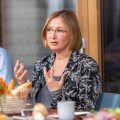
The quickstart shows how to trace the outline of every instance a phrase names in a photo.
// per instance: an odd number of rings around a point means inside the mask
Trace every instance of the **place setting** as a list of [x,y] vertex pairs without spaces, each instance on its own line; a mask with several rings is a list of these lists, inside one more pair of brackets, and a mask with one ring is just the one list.
[[[13,120],[82,120],[82,117],[80,116],[85,116],[91,112],[85,111],[75,111],[75,102],[73,101],[61,101],[57,103],[57,109],[47,109],[44,104],[40,103],[36,103],[33,108],[31,108],[29,107],[25,109],[21,109],[21,115],[13,115],[13,117],[12,115]],[[12,119],[8,119],[11,120],[12,120]]]

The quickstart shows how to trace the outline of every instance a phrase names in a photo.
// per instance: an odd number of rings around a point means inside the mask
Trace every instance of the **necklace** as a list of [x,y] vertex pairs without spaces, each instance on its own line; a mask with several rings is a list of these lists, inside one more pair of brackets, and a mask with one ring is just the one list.
[[61,63],[60,61],[57,65],[57,62],[54,63],[54,72],[56,72],[62,68],[64,68],[66,66],[66,62],[67,62],[69,57],[67,57],[63,59]]

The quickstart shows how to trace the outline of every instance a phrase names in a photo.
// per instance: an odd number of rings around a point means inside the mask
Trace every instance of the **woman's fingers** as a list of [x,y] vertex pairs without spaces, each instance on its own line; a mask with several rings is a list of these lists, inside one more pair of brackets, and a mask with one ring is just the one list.
[[50,79],[53,80],[54,72],[54,67],[52,65],[50,72]]
[[59,82],[59,85],[62,86],[63,86],[65,77],[65,75],[67,74],[63,73]]
[[21,76],[21,78],[25,78],[25,76],[27,72],[27,70],[25,70]]
[[50,70],[47,72],[47,68],[45,66],[44,69],[44,74],[46,82],[47,88],[48,86],[49,91],[52,91],[50,92],[55,91],[61,89],[64,83],[64,79],[66,74],[64,72],[62,75],[60,81],[58,81],[54,80],[54,67],[52,66]]
[[[23,75],[24,70],[24,66],[21,62],[20,64],[19,61],[18,59],[17,61],[14,68],[14,73],[16,77],[19,77],[22,73]],[[20,66],[20,68],[18,70],[19,64]]]
[[24,66],[23,63],[20,63],[20,67]]
[[47,83],[50,83],[54,81],[53,74],[54,76],[53,69],[53,65],[50,70],[47,72],[47,68],[45,66],[44,69],[44,75]]
[[[24,67],[23,63],[20,63],[20,68]],[[21,75],[23,73],[24,69],[22,69],[21,71]]]
[[19,68],[15,75],[17,76],[15,77],[18,77],[23,74],[24,70],[24,66],[23,66]]
[[[19,84],[20,85],[24,83],[25,83],[26,79],[25,81],[25,76],[27,72],[27,70],[24,71],[24,65],[23,64],[18,61],[20,60],[17,60],[17,61],[14,68],[14,74]],[[19,67],[20,65],[20,69]]]
[[18,70],[19,64],[19,60],[17,60],[14,68],[14,73],[15,75]]
[[48,73],[48,77],[50,78],[50,70],[46,73]]
[[47,69],[48,68],[44,67],[44,75],[47,81],[49,78],[49,76],[47,72]]
[[20,85],[26,82],[25,77],[25,76],[27,72],[27,70],[24,71],[24,72],[17,77],[16,77],[19,84]]

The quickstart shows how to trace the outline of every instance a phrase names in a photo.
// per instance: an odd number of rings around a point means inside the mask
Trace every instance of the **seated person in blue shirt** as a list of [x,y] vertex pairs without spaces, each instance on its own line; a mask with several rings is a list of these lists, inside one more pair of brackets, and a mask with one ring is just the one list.
[[5,49],[1,47],[0,48],[0,78],[1,78],[7,83],[5,84],[9,84],[9,83],[13,77],[13,62],[11,57],[8,51]]
[[[41,59],[38,59],[35,64],[32,74],[32,87],[35,87],[36,93],[36,102],[40,102],[44,104],[47,108],[56,108],[57,106],[57,102],[60,101],[75,101],[75,106],[76,110],[88,111],[89,110],[94,109],[100,92],[101,86],[101,80],[99,72],[99,68],[98,65],[95,60],[88,56],[79,52],[82,42],[81,40],[82,38],[78,21],[76,16],[72,10],[60,10],[62,11],[57,11],[50,15],[47,19],[44,27],[42,33],[42,37],[43,43],[45,47],[51,49],[53,52],[53,54],[46,56]],[[20,85],[26,82],[25,76],[27,72],[28,71],[24,70],[24,66],[18,59],[14,68],[14,73],[17,80],[19,84]]]

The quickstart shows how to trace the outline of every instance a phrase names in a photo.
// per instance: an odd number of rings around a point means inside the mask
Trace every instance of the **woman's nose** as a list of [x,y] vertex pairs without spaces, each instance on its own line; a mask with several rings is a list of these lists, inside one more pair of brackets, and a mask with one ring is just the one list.
[[52,31],[51,35],[52,37],[56,37],[57,35],[56,36],[56,31]]

